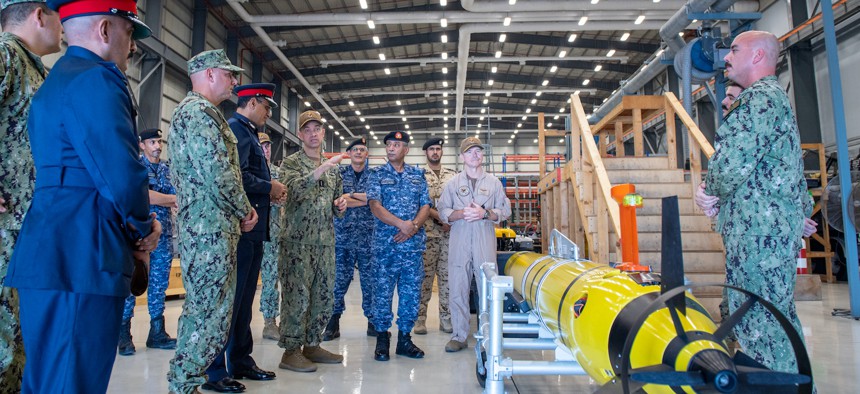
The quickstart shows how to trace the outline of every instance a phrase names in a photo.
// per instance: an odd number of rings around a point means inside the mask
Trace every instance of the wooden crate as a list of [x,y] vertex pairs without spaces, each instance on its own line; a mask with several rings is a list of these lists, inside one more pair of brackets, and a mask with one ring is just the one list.
[[[182,276],[180,264],[180,259],[174,258],[172,262],[169,277],[168,287],[166,291],[166,296],[184,295],[185,291],[182,280]],[[136,298],[136,305],[146,305],[147,301],[147,293],[144,294]]]

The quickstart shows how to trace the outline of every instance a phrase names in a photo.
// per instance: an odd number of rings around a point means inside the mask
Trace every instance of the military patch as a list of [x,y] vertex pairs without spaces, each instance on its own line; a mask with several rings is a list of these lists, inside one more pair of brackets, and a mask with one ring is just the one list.
[[419,185],[422,183],[422,179],[412,179],[412,184]]
[[381,179],[380,182],[381,185],[392,185],[396,184],[396,181],[394,179],[386,178],[385,179]]
[[467,196],[471,193],[470,192],[469,188],[465,186],[461,186],[458,190],[458,194],[461,196]]
[[482,188],[480,189],[479,189],[477,194],[482,195],[489,195],[489,193],[488,189]]
[[213,119],[216,123],[220,125],[224,122],[224,118],[223,117],[218,111],[213,108],[209,107],[205,107],[203,111]]

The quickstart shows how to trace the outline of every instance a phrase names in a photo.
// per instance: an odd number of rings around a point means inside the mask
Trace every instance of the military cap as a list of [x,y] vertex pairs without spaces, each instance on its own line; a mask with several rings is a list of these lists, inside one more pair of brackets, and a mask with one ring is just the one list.
[[162,134],[161,130],[157,129],[147,129],[139,133],[139,138],[141,142],[154,138],[159,138],[163,135]]
[[422,151],[423,149],[425,151],[432,146],[436,145],[443,146],[444,142],[444,139],[440,138],[431,138],[426,141],[422,147]]
[[238,97],[256,97],[265,98],[270,103],[273,108],[277,108],[277,104],[273,99],[275,85],[270,83],[259,83],[255,84],[249,84],[237,86],[235,90]]
[[316,121],[322,124],[322,120],[321,116],[319,112],[314,110],[309,110],[302,113],[299,118],[299,129],[301,130],[304,126],[304,125],[310,121]]
[[199,53],[187,61],[188,75],[191,75],[210,68],[218,68],[238,73],[244,71],[244,69],[233,65],[227,57],[226,52],[222,49],[216,49]]
[[14,4],[27,3],[44,3],[47,1],[43,0],[0,0],[0,9],[5,9],[9,6]]
[[351,142],[348,146],[346,150],[348,151],[350,150],[357,145],[362,145],[366,147],[367,146],[366,139],[362,137],[355,140]]
[[483,151],[483,146],[480,140],[476,137],[467,137],[462,141],[460,145],[460,149],[461,153],[465,153],[465,152],[473,147],[480,147]]
[[384,138],[382,142],[388,144],[386,143],[390,140],[400,141],[404,142],[408,144],[410,142],[410,138],[409,134],[402,132],[396,131],[395,131],[388,133]]
[[260,144],[270,143],[271,145],[271,140],[268,134],[262,132],[258,132],[258,136]]
[[[133,25],[132,39],[136,40],[146,38],[151,35],[151,29],[138,18],[136,0],[47,0],[47,4],[50,9],[58,12],[62,22],[75,17],[98,15],[113,15],[129,20]],[[3,0],[5,9],[5,2],[8,0]]]

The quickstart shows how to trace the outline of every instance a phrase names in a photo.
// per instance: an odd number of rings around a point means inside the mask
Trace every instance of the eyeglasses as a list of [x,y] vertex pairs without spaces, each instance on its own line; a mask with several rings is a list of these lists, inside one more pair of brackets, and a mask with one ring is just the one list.
[[362,147],[355,147],[351,149],[351,151],[358,152],[367,152],[367,149]]

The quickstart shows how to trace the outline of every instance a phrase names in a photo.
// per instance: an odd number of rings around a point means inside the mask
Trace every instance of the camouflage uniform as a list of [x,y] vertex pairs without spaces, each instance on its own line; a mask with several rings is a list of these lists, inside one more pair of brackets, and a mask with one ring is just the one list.
[[[400,333],[410,333],[417,318],[419,299],[421,295],[420,287],[424,276],[422,254],[426,247],[426,234],[424,228],[402,243],[394,243],[393,238],[400,230],[376,218],[372,245],[373,257],[372,268],[377,281],[374,286],[372,322],[378,332],[387,332],[390,327],[393,316],[392,309],[393,292],[396,285],[398,292],[397,325]],[[402,220],[413,220],[423,206],[431,204],[422,168],[404,164],[403,172],[397,172],[390,163],[371,169],[367,187],[367,201],[376,200],[388,211]]]
[[35,176],[35,168],[30,148],[27,121],[32,96],[46,78],[46,71],[39,57],[26,49],[18,37],[5,31],[0,36],[0,107],[0,192],[5,201],[6,213],[0,213],[0,360],[0,392],[20,392],[22,373],[25,359],[18,314],[18,297],[15,289],[3,286],[15,242],[33,195]]
[[[430,218],[425,223],[425,229],[427,237],[426,248],[423,256],[424,272],[418,316],[418,320],[425,320],[427,315],[427,305],[431,297],[434,279],[438,279],[439,301],[439,312],[440,320],[451,319],[448,303],[448,239],[449,233],[444,231],[441,223]],[[455,176],[457,172],[443,167],[437,175],[428,165],[425,169],[425,178],[427,182],[430,200],[435,208],[438,203],[445,183]]]
[[[162,231],[157,248],[150,255],[150,267],[147,294],[148,311],[151,318],[156,318],[164,314],[165,293],[168,286],[170,272],[173,256],[173,249],[172,240],[173,228],[170,208],[151,204],[150,212],[156,214],[156,218],[162,225]],[[152,163],[144,156],[140,156],[140,162],[148,169],[149,189],[162,194],[177,194],[171,182],[168,166],[164,162]],[[135,297],[130,295],[126,300],[123,313],[123,321],[128,321],[134,315]]]
[[278,268],[282,286],[280,318],[281,338],[277,345],[289,351],[295,350],[302,346],[319,346],[323,330],[331,315],[335,267],[335,241],[333,217],[338,213],[333,201],[340,197],[343,186],[339,171],[335,168],[328,170],[317,181],[313,177],[313,172],[319,165],[302,150],[287,157],[282,164],[281,172],[288,194],[284,212],[286,219],[281,237],[282,245],[280,264]]
[[191,91],[175,110],[170,127],[171,174],[175,182],[179,211],[177,218],[182,275],[186,296],[179,322],[177,348],[168,373],[169,390],[180,393],[192,392],[196,387],[206,382],[205,371],[225,345],[230,324],[236,281],[237,247],[240,235],[240,222],[252,209],[242,185],[236,138],[219,109],[197,92]]
[[[343,218],[335,218],[336,256],[336,267],[333,315],[341,315],[345,309],[344,297],[353,278],[356,266],[359,272],[362,297],[362,307],[365,317],[370,318],[371,314],[373,293],[372,284],[373,278],[371,268],[371,246],[374,218],[368,205],[358,207],[348,208]],[[369,171],[367,167],[360,173],[356,173],[351,165],[340,167],[340,172],[343,182],[343,193],[365,193],[367,189],[367,183]]]
[[[264,242],[264,254],[261,269],[261,274],[262,288],[260,298],[260,310],[265,319],[273,319],[279,315],[278,272],[279,257],[282,244],[280,238],[281,230],[284,225],[283,205],[272,203],[269,216],[270,226],[270,242]],[[270,164],[269,167],[272,180],[281,180],[281,172],[279,167]]]
[[[804,217],[811,213],[812,202],[806,190],[797,124],[787,96],[774,76],[768,76],[755,82],[740,94],[717,133],[715,152],[709,164],[706,193],[720,198],[717,226],[725,244],[727,263],[727,283],[753,292],[772,303],[792,321],[799,334],[803,335],[793,299],[796,273],[796,255],[800,247]],[[734,329],[743,351],[776,371],[796,371],[796,362],[787,338],[774,318],[760,306],[756,304]],[[737,310],[747,297],[730,291],[729,310]]]

